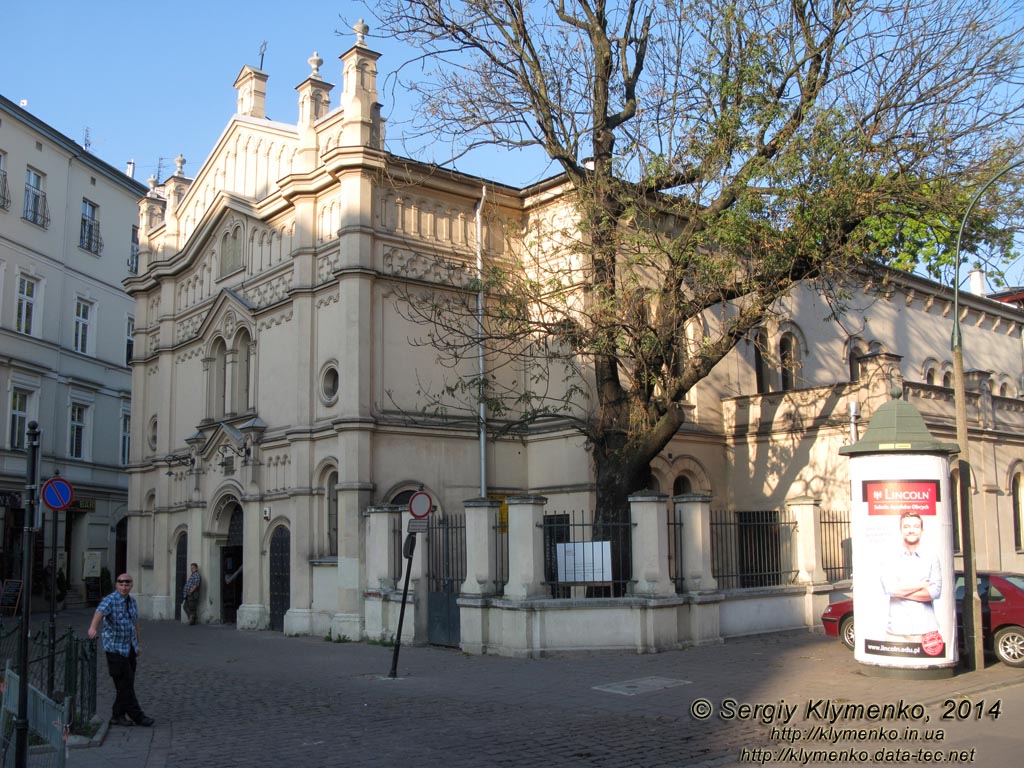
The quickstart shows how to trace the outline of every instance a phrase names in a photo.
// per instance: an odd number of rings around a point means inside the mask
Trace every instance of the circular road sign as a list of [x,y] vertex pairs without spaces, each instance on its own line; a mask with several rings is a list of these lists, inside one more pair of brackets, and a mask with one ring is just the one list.
[[41,494],[43,502],[52,510],[57,511],[64,510],[71,506],[74,496],[73,486],[66,479],[59,477],[55,477],[46,481],[42,488]]
[[409,511],[412,516],[417,519],[423,519],[428,516],[432,508],[432,500],[429,494],[423,491],[419,491],[410,498],[409,505]]

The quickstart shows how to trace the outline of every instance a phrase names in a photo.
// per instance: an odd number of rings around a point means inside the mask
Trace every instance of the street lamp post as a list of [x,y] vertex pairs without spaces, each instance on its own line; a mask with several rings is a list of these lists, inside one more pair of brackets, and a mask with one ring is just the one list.
[[960,281],[960,250],[963,232],[970,214],[987,189],[1006,173],[1024,164],[1024,159],[1005,167],[988,181],[973,198],[964,215],[958,231],[954,256],[955,273],[953,285],[954,299],[954,312],[951,345],[953,360],[956,436],[960,451],[957,462],[964,572],[964,615],[965,643],[968,666],[974,670],[984,669],[984,655],[982,631],[981,606],[977,590],[977,556],[975,548],[974,519],[971,503],[971,473],[962,333],[960,326],[959,287]]

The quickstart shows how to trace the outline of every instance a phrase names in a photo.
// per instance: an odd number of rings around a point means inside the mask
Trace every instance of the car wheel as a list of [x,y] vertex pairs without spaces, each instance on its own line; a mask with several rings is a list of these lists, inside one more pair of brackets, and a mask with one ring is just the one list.
[[1024,628],[1016,626],[1002,628],[994,634],[993,644],[996,656],[1004,664],[1015,667],[1024,667]]
[[850,650],[854,650],[855,646],[855,641],[854,620],[851,615],[841,621],[839,632],[839,636],[841,640]]

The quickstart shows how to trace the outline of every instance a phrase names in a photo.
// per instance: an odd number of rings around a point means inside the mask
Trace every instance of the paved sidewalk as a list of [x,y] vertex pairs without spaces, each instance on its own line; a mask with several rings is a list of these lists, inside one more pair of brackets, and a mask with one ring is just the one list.
[[[682,766],[734,764],[745,749],[783,746],[781,708],[757,710],[757,718],[722,720],[719,714],[742,711],[722,701],[798,707],[789,723],[806,738],[827,704],[920,704],[932,723],[903,718],[839,720],[839,727],[897,727],[900,737],[931,738],[925,728],[938,726],[944,700],[968,695],[991,703],[1008,691],[1024,692],[1024,671],[992,663],[986,670],[945,680],[903,681],[870,676],[837,641],[801,632],[743,638],[717,646],[650,655],[598,653],[529,660],[468,656],[454,650],[405,646],[401,651],[398,680],[388,680],[392,649],[360,643],[330,643],[318,638],[288,638],[273,632],[242,632],[220,625],[185,626],[172,622],[144,622],[137,688],[142,706],[158,722],[154,728],[110,728],[99,747],[71,750],[69,765],[85,768],[200,768],[240,766],[545,766]],[[100,713],[108,714],[113,692],[102,658],[99,673]],[[1021,711],[1005,712],[999,721],[984,726],[1006,734],[1020,727]],[[706,698],[715,712],[705,721],[694,719],[690,707]],[[84,631],[90,614],[63,616]]]

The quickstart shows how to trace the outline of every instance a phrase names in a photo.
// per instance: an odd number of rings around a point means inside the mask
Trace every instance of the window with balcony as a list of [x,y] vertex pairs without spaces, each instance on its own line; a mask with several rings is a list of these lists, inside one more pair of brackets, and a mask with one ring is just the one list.
[[139,237],[139,226],[132,226],[130,247],[130,251],[127,266],[131,274],[138,274],[138,269],[140,244]]
[[0,151],[0,210],[9,210],[11,201],[6,171],[6,155]]
[[85,458],[85,450],[88,406],[81,403],[72,403],[70,411],[69,443],[68,454],[70,458],[81,459]]
[[38,292],[38,281],[25,275],[18,275],[15,331],[27,335],[33,335],[36,297]]
[[23,215],[24,219],[44,228],[49,226],[49,216],[46,195],[44,191],[44,176],[31,168],[27,168],[26,173]]
[[28,419],[30,392],[26,390],[16,388],[12,390],[11,397],[9,440],[10,450],[23,451],[26,447],[26,434]]
[[79,244],[81,248],[97,255],[101,253],[103,245],[100,233],[100,225],[98,215],[98,206],[86,199],[82,199],[82,213],[80,231],[80,240]]
[[88,354],[91,337],[91,326],[93,314],[93,303],[82,299],[76,301],[74,336],[74,347],[75,351],[83,354]]

